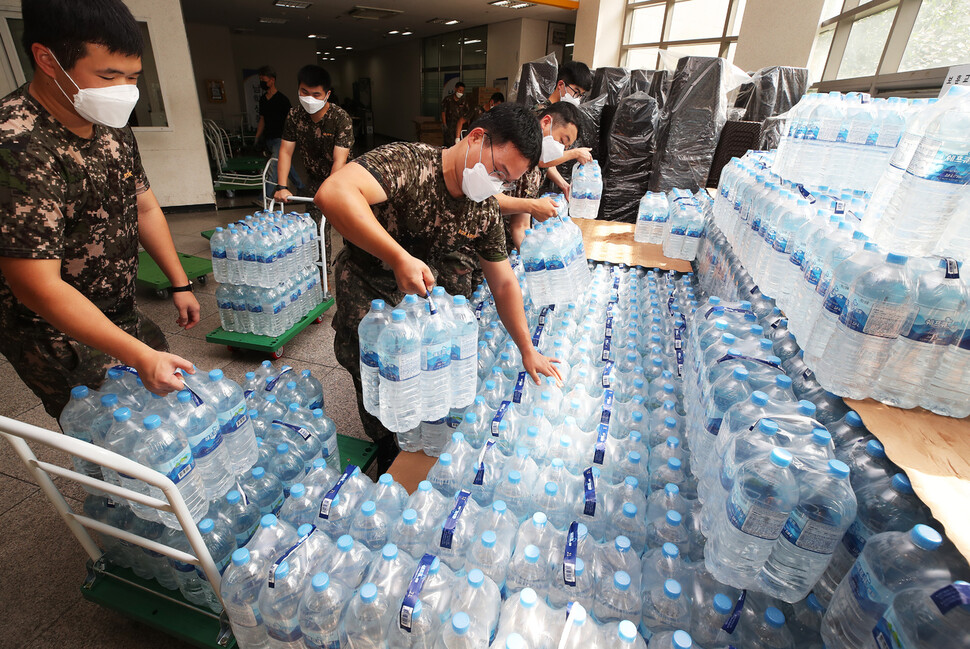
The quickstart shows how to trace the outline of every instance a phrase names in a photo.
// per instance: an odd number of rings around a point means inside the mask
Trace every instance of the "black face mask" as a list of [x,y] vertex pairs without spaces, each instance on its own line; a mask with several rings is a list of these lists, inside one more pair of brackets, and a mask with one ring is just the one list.
[[269,89],[268,84],[265,82],[261,81],[259,84],[261,90],[266,91]]

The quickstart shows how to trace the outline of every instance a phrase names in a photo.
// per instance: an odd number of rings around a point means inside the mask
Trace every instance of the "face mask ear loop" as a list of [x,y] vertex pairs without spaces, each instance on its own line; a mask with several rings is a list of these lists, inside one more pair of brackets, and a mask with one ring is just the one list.
[[[76,88],[80,92],[80,88],[59,62],[52,50],[48,49],[48,52],[52,58],[64,74]],[[73,105],[73,99],[67,95],[55,78],[53,80],[55,84],[69,102]]]

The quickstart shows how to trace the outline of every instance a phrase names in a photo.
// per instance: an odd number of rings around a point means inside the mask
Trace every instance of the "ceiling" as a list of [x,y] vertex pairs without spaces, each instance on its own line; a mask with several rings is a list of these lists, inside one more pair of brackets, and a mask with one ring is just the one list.
[[[530,18],[575,24],[576,11],[540,5],[516,10],[488,5],[488,0],[310,0],[311,6],[307,9],[282,8],[275,5],[276,0],[181,0],[186,23],[216,24],[254,35],[274,37],[306,38],[311,34],[327,37],[319,42],[321,46],[349,46],[355,50],[365,50],[476,26],[521,18]],[[358,19],[347,14],[357,6],[397,10],[403,13],[376,20]],[[453,25],[433,24],[427,21],[437,19],[462,21]],[[286,19],[284,24],[263,24],[259,18]],[[408,36],[387,34],[392,30],[414,32]]]

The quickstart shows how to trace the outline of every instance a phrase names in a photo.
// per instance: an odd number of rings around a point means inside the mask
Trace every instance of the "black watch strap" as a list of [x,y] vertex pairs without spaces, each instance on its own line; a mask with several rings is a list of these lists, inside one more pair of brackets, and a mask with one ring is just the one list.
[[290,189],[285,185],[276,185],[275,190],[276,191],[280,191],[286,189],[284,190],[290,191]]
[[190,281],[187,285],[179,287],[173,287],[169,290],[173,293],[186,292],[192,292],[192,284]]

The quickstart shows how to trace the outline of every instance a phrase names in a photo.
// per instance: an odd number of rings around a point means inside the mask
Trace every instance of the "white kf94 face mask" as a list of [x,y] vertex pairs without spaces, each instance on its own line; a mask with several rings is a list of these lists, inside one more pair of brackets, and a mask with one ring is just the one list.
[[548,136],[544,136],[542,143],[542,147],[541,162],[546,163],[550,163],[564,156],[565,149],[565,145],[557,141],[550,135]]
[[[480,150],[480,160],[470,169],[464,167],[462,178],[462,191],[470,200],[480,203],[502,191],[502,182],[490,176],[482,161],[482,150]],[[467,166],[467,157],[470,145],[466,148],[465,161]],[[484,149],[484,138],[481,145]]]
[[[90,122],[113,128],[121,128],[127,125],[130,116],[139,98],[139,91],[136,85],[130,84],[115,85],[102,88],[80,88],[51,53],[52,57],[61,69],[78,90],[72,101],[74,108],[79,115]],[[66,98],[71,99],[63,89],[57,84]]]
[[307,113],[312,115],[324,109],[328,102],[326,99],[321,100],[310,96],[299,96],[299,100],[302,106]]

